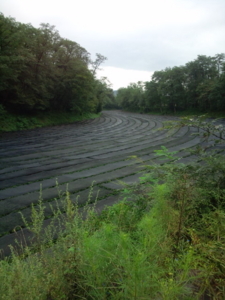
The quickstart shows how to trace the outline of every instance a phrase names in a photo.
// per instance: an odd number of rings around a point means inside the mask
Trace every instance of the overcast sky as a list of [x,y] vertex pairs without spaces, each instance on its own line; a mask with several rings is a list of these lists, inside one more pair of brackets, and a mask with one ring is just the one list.
[[0,0],[0,10],[6,17],[10,16],[23,23],[30,23],[35,27],[39,27],[40,23],[47,23],[55,25],[61,36],[74,41],[78,43],[88,51],[94,60],[96,52],[109,58],[102,66],[102,71],[98,72],[98,76],[106,76],[112,84],[114,91],[120,87],[126,87],[130,82],[149,81],[153,72],[170,67],[183,65],[189,61],[194,60],[199,55],[213,56],[218,53],[225,53],[225,0],[107,0]]

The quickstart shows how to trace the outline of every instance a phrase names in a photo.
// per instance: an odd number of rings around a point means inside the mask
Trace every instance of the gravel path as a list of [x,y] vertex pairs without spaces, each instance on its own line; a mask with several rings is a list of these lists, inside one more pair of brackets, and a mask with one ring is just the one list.
[[[46,218],[51,215],[50,203],[53,207],[58,194],[56,187],[56,178],[61,191],[66,191],[67,185],[72,200],[76,200],[79,194],[79,204],[84,204],[87,200],[91,185],[94,181],[93,200],[98,196],[97,208],[101,209],[106,205],[111,205],[120,199],[118,194],[121,188],[118,179],[130,184],[137,182],[144,167],[135,160],[126,160],[130,156],[136,155],[146,164],[152,164],[152,159],[156,160],[153,151],[164,145],[171,151],[180,151],[179,156],[184,157],[183,162],[192,159],[185,149],[193,147],[199,143],[199,138],[191,135],[195,129],[183,128],[174,132],[156,131],[162,126],[162,122],[173,118],[172,117],[154,116],[116,111],[105,111],[100,118],[67,125],[44,128],[20,132],[4,134],[0,139],[0,247],[6,256],[9,252],[8,245],[13,243],[13,241],[21,232],[14,233],[14,229],[22,228],[23,224],[19,211],[29,220],[31,204],[37,204],[40,193],[40,186],[42,186],[42,194],[46,207]],[[29,234],[24,229],[23,234]]]

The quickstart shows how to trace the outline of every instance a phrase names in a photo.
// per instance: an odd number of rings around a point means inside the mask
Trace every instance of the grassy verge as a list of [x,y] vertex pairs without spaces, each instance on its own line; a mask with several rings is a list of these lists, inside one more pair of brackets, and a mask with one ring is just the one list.
[[124,111],[145,114],[154,115],[158,116],[159,115],[176,116],[181,117],[194,115],[196,116],[207,115],[208,117],[215,118],[225,118],[225,111],[206,112],[204,112],[195,110],[177,111],[176,113],[172,112],[165,112],[163,113],[159,111],[153,111],[146,113],[140,109],[138,110],[122,110]]
[[40,113],[34,116],[24,115],[17,115],[6,112],[2,113],[2,115],[0,111],[0,132],[6,132],[22,130],[30,129],[49,126],[73,123],[74,122],[97,118],[101,114],[87,113],[80,115],[75,115],[74,113],[58,112],[46,112]]
[[197,115],[195,116],[207,115],[208,117],[217,118],[225,118],[225,111],[216,111],[212,112],[214,111],[205,112],[193,110],[189,110],[185,111],[179,111],[175,113],[171,113],[171,115],[178,116],[182,117],[190,115]]

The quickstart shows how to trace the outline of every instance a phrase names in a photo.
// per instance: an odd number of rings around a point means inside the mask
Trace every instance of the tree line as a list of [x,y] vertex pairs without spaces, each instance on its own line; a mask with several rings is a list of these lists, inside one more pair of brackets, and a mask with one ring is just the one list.
[[90,60],[90,54],[76,42],[61,37],[55,27],[48,24],[41,24],[39,28],[35,28],[30,24],[25,24],[17,22],[12,18],[0,14],[0,110],[5,110],[15,113],[33,113],[41,111],[71,111],[77,114],[81,114],[85,112],[99,112],[104,104],[114,100],[114,96],[113,91],[105,78],[98,80],[96,77],[96,72],[99,67],[107,58],[102,55],[97,53],[95,61]]
[[117,102],[122,108],[130,110],[137,110],[145,112],[157,111],[163,113],[189,110],[202,111],[218,111],[225,110],[225,54],[218,54],[212,57],[203,55],[199,55],[194,61],[189,62],[184,66],[169,68],[159,71],[155,71],[150,82],[145,82],[131,83],[128,87],[119,89],[117,95]]

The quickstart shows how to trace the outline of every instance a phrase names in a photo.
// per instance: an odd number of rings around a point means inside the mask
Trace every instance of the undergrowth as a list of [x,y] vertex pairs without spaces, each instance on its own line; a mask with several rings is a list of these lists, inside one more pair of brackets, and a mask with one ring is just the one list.
[[[33,224],[26,224],[33,235],[33,246],[23,246],[22,253],[13,247],[11,257],[0,261],[0,299],[49,299],[123,299],[186,300],[209,299],[220,300],[225,299],[225,165],[223,157],[215,153],[211,155],[205,150],[195,150],[201,156],[201,162],[185,165],[174,161],[175,154],[162,147],[156,154],[174,162],[160,165],[146,166],[146,174],[141,179],[141,183],[131,187],[125,186],[121,201],[111,207],[106,208],[100,213],[96,213],[97,203],[90,205],[91,192],[86,206],[80,210],[76,202],[72,202],[68,191],[61,194],[62,205],[52,211],[54,216],[48,226],[44,227],[43,217],[44,205],[40,197],[39,205],[32,209]],[[189,126],[186,119],[172,126]],[[221,127],[213,128],[222,133],[217,136],[222,140],[224,136]],[[211,129],[211,133],[217,133]]]
[[201,110],[193,109],[191,109],[180,111],[179,110],[175,112],[170,110],[164,111],[162,114],[162,111],[158,110],[153,110],[153,111],[140,108],[133,108],[135,109],[128,108],[130,109],[123,108],[122,110],[124,111],[137,113],[144,114],[159,116],[165,115],[170,116],[185,117],[191,115],[201,116],[206,113],[209,118],[224,118],[225,116],[225,111],[215,111],[205,112]]
[[18,115],[10,113],[6,111],[0,106],[0,132],[6,132],[23,130],[43,127],[55,125],[69,124],[74,122],[81,121],[89,119],[93,119],[99,117],[99,114],[90,113],[86,113],[79,115],[73,113],[65,112],[45,112],[39,113],[35,115]]

